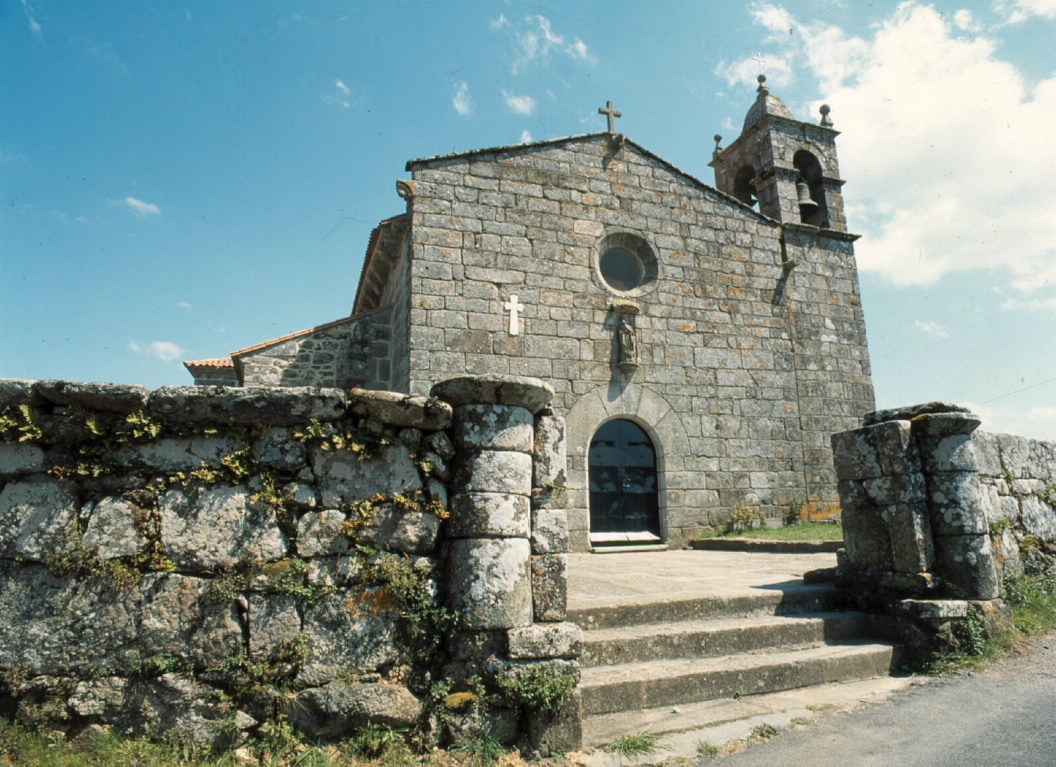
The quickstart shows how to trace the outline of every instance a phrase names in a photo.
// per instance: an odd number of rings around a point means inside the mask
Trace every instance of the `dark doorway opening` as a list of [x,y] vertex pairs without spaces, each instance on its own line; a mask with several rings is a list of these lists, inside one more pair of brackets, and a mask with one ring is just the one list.
[[655,448],[647,433],[633,421],[617,419],[605,423],[596,432],[591,442],[588,457],[590,496],[590,531],[592,545],[605,545],[635,543],[656,543],[660,541],[658,486]]

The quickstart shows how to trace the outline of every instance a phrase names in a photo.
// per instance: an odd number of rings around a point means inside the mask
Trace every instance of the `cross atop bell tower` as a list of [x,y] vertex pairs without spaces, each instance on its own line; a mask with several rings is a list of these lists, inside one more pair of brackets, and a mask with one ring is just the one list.
[[770,93],[764,73],[758,76],[757,96],[746,115],[741,134],[726,148],[721,148],[721,136],[717,136],[711,165],[715,170],[717,188],[768,216],[784,223],[797,223],[843,232],[847,231],[841,191],[844,182],[840,177],[835,146],[836,136],[828,105],[821,106],[821,120],[818,124],[796,121],[781,100]]

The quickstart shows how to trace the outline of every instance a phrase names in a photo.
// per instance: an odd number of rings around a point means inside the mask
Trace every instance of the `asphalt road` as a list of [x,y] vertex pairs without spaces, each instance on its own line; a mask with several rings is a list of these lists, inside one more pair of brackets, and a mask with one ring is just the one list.
[[702,760],[699,765],[787,767],[842,767],[847,766],[940,767],[970,765],[1030,767],[1056,764],[1056,635],[1049,636],[984,671],[935,680],[925,685],[912,687],[883,703],[850,712],[824,715],[809,725],[797,727],[766,742],[750,746],[746,751],[716,760]]

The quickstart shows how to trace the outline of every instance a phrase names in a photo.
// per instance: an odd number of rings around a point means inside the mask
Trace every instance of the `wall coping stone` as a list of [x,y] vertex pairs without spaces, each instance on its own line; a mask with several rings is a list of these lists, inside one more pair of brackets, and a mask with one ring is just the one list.
[[348,410],[358,416],[381,421],[403,427],[412,427],[430,431],[446,429],[451,423],[453,413],[451,405],[439,399],[393,392],[368,390],[353,387],[348,393]]
[[74,382],[58,380],[44,380],[35,382],[33,390],[45,400],[58,405],[73,406],[123,414],[128,414],[144,408],[150,395],[149,389],[136,385],[84,382]]
[[941,401],[934,401],[926,403],[870,412],[864,416],[864,425],[868,426],[887,421],[898,420],[914,420],[920,416],[938,413],[970,413],[969,409],[952,403]]
[[283,425],[302,423],[312,418],[323,421],[337,420],[346,412],[347,396],[342,390],[310,387],[280,388],[274,387],[165,386],[154,391],[148,402],[148,412],[174,422],[195,422],[203,420],[212,420],[229,423]]
[[474,404],[489,404],[510,405],[522,407],[536,414],[549,404],[554,396],[554,388],[539,378],[499,375],[490,376],[461,376],[445,380],[432,386],[431,395],[446,401],[455,406]]

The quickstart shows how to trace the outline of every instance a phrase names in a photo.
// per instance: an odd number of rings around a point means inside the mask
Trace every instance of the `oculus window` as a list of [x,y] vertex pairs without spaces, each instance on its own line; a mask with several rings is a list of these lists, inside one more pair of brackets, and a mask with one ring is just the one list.
[[599,244],[597,270],[602,280],[607,287],[616,292],[633,295],[641,292],[656,280],[658,269],[656,254],[646,240],[638,235],[627,233],[618,233],[606,236]]

